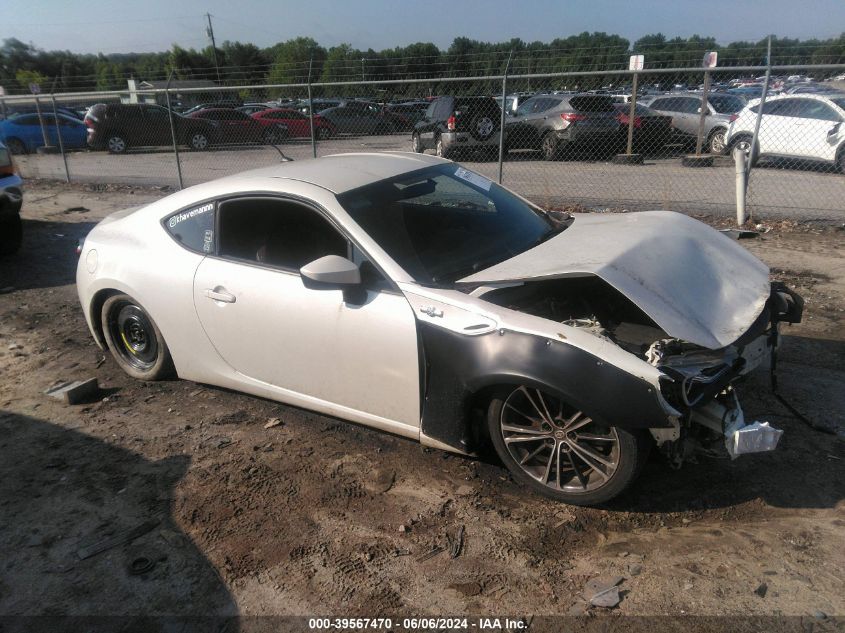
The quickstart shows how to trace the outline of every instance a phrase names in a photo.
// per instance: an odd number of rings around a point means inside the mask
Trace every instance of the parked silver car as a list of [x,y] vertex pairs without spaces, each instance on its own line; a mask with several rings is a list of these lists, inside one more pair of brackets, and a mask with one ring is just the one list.
[[506,150],[527,149],[539,150],[545,160],[555,160],[569,147],[579,147],[607,154],[615,152],[618,148],[619,130],[620,126],[612,96],[587,94],[563,95],[546,94],[533,96],[518,108],[516,116],[506,123]]
[[[692,94],[671,94],[644,98],[640,102],[658,112],[672,116],[673,141],[688,144],[695,141],[698,134],[703,95],[691,93]],[[725,135],[732,121],[736,119],[736,115],[745,107],[746,102],[741,96],[724,94],[709,94],[708,99],[704,131],[704,148],[712,154],[722,154],[726,151]]]

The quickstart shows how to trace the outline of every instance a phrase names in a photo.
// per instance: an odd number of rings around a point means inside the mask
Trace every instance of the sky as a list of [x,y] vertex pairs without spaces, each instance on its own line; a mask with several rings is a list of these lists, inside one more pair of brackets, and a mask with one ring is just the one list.
[[68,50],[79,53],[147,52],[168,50],[174,43],[186,48],[202,48],[208,44],[205,32],[205,12],[211,13],[217,45],[226,40],[252,42],[263,47],[301,35],[311,37],[327,48],[345,42],[357,48],[379,50],[421,41],[446,49],[455,37],[464,36],[483,41],[504,41],[517,37],[527,42],[548,41],[586,31],[601,31],[620,35],[632,41],[646,34],[661,32],[668,37],[698,35],[715,37],[720,44],[741,40],[757,41],[769,34],[805,39],[834,37],[845,31],[845,0],[227,0],[146,0],[142,2],[122,0],[0,0],[3,18],[0,28],[0,39],[12,37],[48,50]]

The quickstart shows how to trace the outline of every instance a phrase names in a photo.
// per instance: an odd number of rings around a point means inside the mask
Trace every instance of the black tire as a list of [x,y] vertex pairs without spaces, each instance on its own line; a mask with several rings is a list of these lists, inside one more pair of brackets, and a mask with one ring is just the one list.
[[209,148],[210,142],[208,135],[203,131],[198,130],[189,133],[186,144],[194,151],[203,151]]
[[542,138],[541,145],[541,153],[544,160],[549,161],[556,160],[560,154],[560,143],[553,132],[549,132]]
[[839,150],[836,162],[836,168],[839,173],[845,175],[845,145]]
[[124,135],[119,133],[112,133],[107,135],[106,142],[106,147],[109,153],[116,154],[125,154],[129,145]]
[[281,143],[282,139],[282,135],[279,130],[274,127],[270,127],[264,132],[263,139],[264,143],[273,145]]
[[452,148],[446,148],[443,146],[442,139],[438,136],[435,143],[435,154],[439,157],[446,159],[451,159],[454,154]]
[[134,299],[125,294],[116,294],[106,300],[101,311],[101,323],[106,342],[113,356],[122,369],[130,376],[137,379],[149,381],[161,380],[173,374],[173,365],[169,350],[160,331],[154,321]]
[[315,128],[315,135],[318,140],[326,140],[332,137],[333,134],[330,128],[320,126],[320,127]]
[[9,151],[14,155],[22,155],[28,153],[26,146],[20,139],[13,137],[5,140],[4,143]]
[[16,253],[20,248],[22,241],[22,222],[20,216],[15,213],[0,222],[0,256],[10,255]]
[[424,153],[425,149],[424,148],[420,137],[418,133],[413,133],[411,142],[412,146],[412,151],[416,153]]
[[482,114],[477,114],[472,117],[469,126],[469,130],[471,135],[475,140],[483,142],[489,139],[498,129],[497,121],[492,115]]
[[[634,432],[618,427],[603,427],[592,421],[584,413],[580,420],[586,420],[584,428],[605,429],[613,439],[612,454],[603,456],[614,460],[613,470],[603,479],[595,477],[600,483],[593,485],[591,481],[593,471],[583,467],[587,464],[574,450],[558,451],[556,477],[560,478],[560,472],[573,472],[560,488],[552,481],[543,483],[527,472],[532,461],[522,458],[525,468],[517,461],[506,443],[502,426],[506,402],[520,391],[539,393],[534,388],[510,386],[501,389],[494,394],[489,404],[487,414],[487,431],[498,456],[517,482],[546,497],[569,504],[587,506],[603,504],[624,492],[639,475],[647,459],[651,444],[645,432]],[[544,402],[552,408],[558,403],[566,413],[558,418],[562,429],[566,419],[574,408],[564,409],[565,404],[546,393]],[[545,439],[531,440],[513,446],[524,446],[525,455],[534,451],[535,442],[545,443]],[[548,441],[559,442],[554,439],[561,431],[554,427]],[[563,455],[567,455],[571,467],[561,468]],[[579,466],[582,473],[576,476]],[[565,437],[573,434],[564,432]],[[590,448],[595,449],[597,445],[593,444]],[[588,481],[583,484],[584,476]],[[552,456],[556,449],[551,449]],[[513,409],[509,404],[508,411]]]

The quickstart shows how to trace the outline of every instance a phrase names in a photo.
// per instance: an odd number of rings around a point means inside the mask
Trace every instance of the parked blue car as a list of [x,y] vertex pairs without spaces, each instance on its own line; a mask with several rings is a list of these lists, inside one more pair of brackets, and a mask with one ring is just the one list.
[[[0,121],[0,139],[13,154],[22,154],[32,152],[38,147],[44,145],[43,133],[36,113],[28,113],[14,116],[8,119]],[[61,132],[61,137],[63,144],[66,149],[87,147],[87,128],[81,120],[59,113],[58,118],[58,128]],[[51,145],[58,146],[58,140],[55,116],[51,112],[42,114],[48,138]]]

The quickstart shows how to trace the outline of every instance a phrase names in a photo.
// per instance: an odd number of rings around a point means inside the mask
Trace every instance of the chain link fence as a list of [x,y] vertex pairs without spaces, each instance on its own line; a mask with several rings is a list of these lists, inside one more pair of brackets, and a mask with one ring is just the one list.
[[336,153],[406,151],[434,153],[451,158],[547,207],[624,210],[665,209],[684,212],[733,216],[736,209],[737,168],[731,152],[738,147],[749,159],[746,205],[752,217],[842,220],[845,208],[845,66],[819,65],[699,69],[620,70],[526,75],[355,82],[186,87],[176,81],[157,89],[0,98],[0,108],[7,118],[0,124],[0,135],[16,155],[23,177],[178,187],[187,186],[253,168]]

